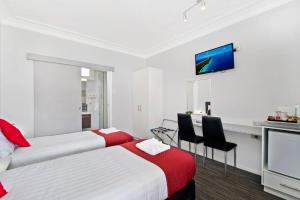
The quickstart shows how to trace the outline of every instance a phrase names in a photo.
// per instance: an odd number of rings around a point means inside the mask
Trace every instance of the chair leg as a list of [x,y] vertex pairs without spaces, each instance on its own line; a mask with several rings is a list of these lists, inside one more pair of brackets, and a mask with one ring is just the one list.
[[236,155],[237,157],[236,150],[236,146],[234,149],[234,166],[236,169],[236,160],[237,162]]
[[205,153],[206,151],[206,159],[208,156],[207,157],[208,153],[208,147],[206,145],[205,149],[206,147]]
[[202,162],[203,160],[203,168],[205,168],[205,151],[206,149],[204,145],[203,146],[203,155],[202,160],[203,158]]
[[178,149],[181,149],[181,141],[182,140],[178,139]]
[[214,149],[212,147],[212,160],[214,160]]
[[197,165],[197,161],[196,163],[197,157],[197,144],[195,142],[194,146],[195,144],[195,153],[194,157],[196,158],[194,158],[195,162],[196,167]]
[[191,152],[191,143],[189,141],[189,152]]
[[225,157],[224,161],[225,159],[224,165],[225,163],[225,176],[227,176],[227,152],[225,150],[224,159]]

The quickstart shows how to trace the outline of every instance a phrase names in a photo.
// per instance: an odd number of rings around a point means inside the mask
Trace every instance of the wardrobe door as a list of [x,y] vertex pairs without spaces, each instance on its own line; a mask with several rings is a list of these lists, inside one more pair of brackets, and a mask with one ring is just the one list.
[[81,131],[82,127],[81,120],[81,79],[80,68],[66,65],[43,62],[35,62],[34,70],[35,104],[35,136],[46,136]]
[[149,92],[148,88],[149,88],[148,82],[149,78],[148,70],[147,69],[143,69],[138,71],[134,73],[134,82],[133,95],[134,105],[133,112],[134,116],[133,117],[134,133],[133,133],[135,137],[140,138],[148,138],[148,136],[147,132],[149,131],[148,122],[148,94]]

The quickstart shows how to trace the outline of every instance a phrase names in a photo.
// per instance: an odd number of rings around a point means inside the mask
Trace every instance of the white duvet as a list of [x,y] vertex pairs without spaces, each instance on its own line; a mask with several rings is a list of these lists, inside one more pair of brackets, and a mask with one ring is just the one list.
[[74,154],[105,147],[105,142],[104,138],[90,131],[85,131],[83,132],[70,133],[66,134],[53,136],[39,137],[28,139],[28,140],[31,145],[30,147],[20,148],[15,149],[15,150],[11,156],[11,162],[8,169],[12,169],[34,163],[36,163],[68,155]]
[[161,200],[167,198],[167,185],[165,176],[163,171],[157,166],[119,146],[91,151],[64,157],[11,170],[6,171],[0,175],[0,180],[8,193],[2,200],[70,200]]

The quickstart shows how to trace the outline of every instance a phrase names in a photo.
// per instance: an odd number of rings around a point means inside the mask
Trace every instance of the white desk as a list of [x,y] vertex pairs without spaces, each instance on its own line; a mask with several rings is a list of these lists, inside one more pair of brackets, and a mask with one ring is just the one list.
[[[244,134],[257,136],[261,136],[261,128],[256,126],[244,125],[223,122],[223,128],[225,132],[229,132],[241,134]],[[193,120],[194,126],[203,128],[202,127],[202,122],[197,120]]]
[[268,128],[272,129],[288,131],[295,131],[300,134],[300,124],[298,123],[293,123],[277,122],[270,122],[266,121],[262,122],[256,121],[258,122],[254,122],[254,125],[258,127],[264,128]]

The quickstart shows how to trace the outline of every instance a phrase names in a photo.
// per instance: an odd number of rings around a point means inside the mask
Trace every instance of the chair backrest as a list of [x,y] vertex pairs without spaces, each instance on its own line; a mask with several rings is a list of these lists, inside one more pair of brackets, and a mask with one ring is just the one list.
[[226,141],[225,137],[221,120],[219,117],[202,116],[202,127],[203,133],[204,145],[208,146],[212,146],[215,144],[222,144],[226,143]]
[[178,113],[178,135],[180,140],[191,141],[193,141],[195,138],[195,133],[193,124],[191,116],[187,114],[182,114]]

